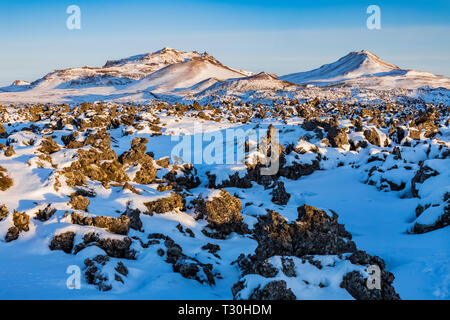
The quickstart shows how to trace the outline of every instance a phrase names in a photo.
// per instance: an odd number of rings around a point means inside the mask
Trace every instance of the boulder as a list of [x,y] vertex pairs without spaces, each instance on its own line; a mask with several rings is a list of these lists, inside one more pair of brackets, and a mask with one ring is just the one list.
[[284,182],[280,181],[279,181],[277,182],[276,182],[275,186],[272,192],[272,197],[271,201],[276,204],[281,205],[286,205],[288,202],[290,198],[290,194],[288,193],[287,192],[284,186]]
[[51,250],[61,250],[69,254],[71,253],[74,246],[74,243],[75,233],[71,231],[63,233],[59,234],[58,234],[54,236],[49,246]]
[[417,198],[420,198],[419,193],[417,186],[418,183],[421,184],[431,177],[439,175],[439,172],[426,165],[423,165],[416,173],[414,177],[412,178],[411,183],[411,191],[413,196]]
[[69,203],[73,209],[77,210],[86,211],[87,211],[88,207],[90,203],[90,200],[80,195],[72,195]]
[[175,193],[171,193],[170,196],[157,199],[157,200],[146,202],[143,204],[147,207],[148,211],[143,213],[152,215],[154,213],[160,214],[172,211],[176,209],[178,209],[182,210],[183,206],[183,199],[181,195]]
[[208,223],[208,227],[218,232],[215,236],[220,238],[224,237],[232,232],[236,232],[242,234],[246,232],[246,226],[243,222],[243,218],[241,215],[241,203],[239,199],[230,195],[226,190],[222,189],[223,190],[218,190],[205,199],[200,196],[196,201],[195,205],[195,209],[198,215],[197,219],[206,219]]
[[348,144],[348,140],[347,129],[345,128],[341,128],[336,125],[334,125],[329,128],[327,135],[327,138],[331,146],[337,148],[343,148],[343,146]]
[[272,281],[265,285],[262,289],[259,287],[254,290],[250,295],[249,300],[296,300],[296,296],[294,294],[291,289],[287,288],[287,283],[283,280],[279,280],[277,281]]

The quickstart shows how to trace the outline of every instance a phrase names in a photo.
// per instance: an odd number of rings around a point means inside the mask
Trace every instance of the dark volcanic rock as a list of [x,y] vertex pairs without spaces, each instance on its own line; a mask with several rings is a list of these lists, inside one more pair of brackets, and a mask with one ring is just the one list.
[[206,283],[210,285],[215,285],[215,276],[218,276],[218,274],[213,272],[213,268],[212,264],[206,264],[202,263],[196,259],[188,256],[183,253],[181,246],[174,242],[170,237],[158,234],[155,235],[155,237],[165,239],[164,244],[168,250],[166,251],[167,257],[166,262],[172,264],[174,272],[180,273],[184,278],[190,279],[194,279],[201,283]]
[[242,234],[247,232],[247,227],[243,222],[243,218],[240,212],[242,208],[241,203],[239,199],[230,195],[226,190],[221,190],[218,194],[209,199],[204,199],[200,197],[196,200],[195,209],[198,214],[198,219],[206,219],[208,223],[208,227],[217,231],[217,234],[206,234],[216,238],[223,238],[232,232]]
[[66,253],[70,254],[72,251],[74,244],[75,233],[70,231],[68,232],[62,233],[54,236],[54,237],[51,242],[50,247],[51,250],[62,250]]
[[173,170],[164,175],[164,178],[174,184],[177,190],[181,191],[183,189],[190,189],[195,188],[201,184],[200,180],[198,176],[196,176],[197,171],[194,166],[189,164],[185,164],[181,169],[181,174],[177,174],[176,170]]
[[49,204],[42,210],[40,209],[36,214],[35,219],[42,221],[46,221],[52,217],[57,210],[51,207],[51,204]]
[[380,137],[377,131],[373,128],[364,131],[364,136],[367,140],[367,141],[373,145],[378,146],[382,146],[381,138]]
[[271,281],[261,289],[259,287],[254,290],[250,295],[249,300],[296,300],[296,296],[294,294],[291,289],[287,288],[286,282],[283,279],[278,281]]
[[255,226],[254,235],[259,244],[255,252],[256,256],[259,260],[268,258],[275,255],[287,255],[300,257],[307,254],[336,254],[355,251],[356,247],[351,239],[351,235],[345,230],[344,226],[337,222],[337,216],[334,212],[332,218],[324,211],[308,205],[304,205],[298,208],[298,218],[296,222],[289,223],[278,213],[274,211],[269,212],[266,216],[260,217],[258,222]]
[[282,181],[278,181],[275,187],[272,192],[272,197],[271,201],[276,204],[281,205],[286,205],[288,202],[290,198],[290,194],[288,193],[287,192]]
[[5,236],[5,240],[6,242],[10,242],[18,239],[20,231],[19,230],[17,227],[10,227],[8,230],[6,235]]
[[360,272],[354,271],[348,273],[344,275],[341,285],[341,287],[346,289],[355,299],[360,300],[399,300],[400,298],[392,285],[394,279],[394,275],[385,269],[385,264],[383,260],[377,256],[371,256],[364,251],[358,250],[351,255],[348,259],[351,263],[359,265],[376,266],[380,269],[380,281],[381,289],[369,289],[367,285],[367,278],[364,278]]
[[108,291],[112,289],[112,285],[109,282],[108,276],[101,272],[101,268],[106,265],[106,263],[110,261],[109,256],[99,255],[92,259],[85,259],[84,263],[86,267],[85,272],[85,276],[88,283],[97,286],[98,290],[103,291]]
[[332,147],[342,148],[344,145],[348,144],[347,128],[339,128],[339,127],[335,125],[336,126],[331,126],[327,134],[327,138]]
[[392,283],[395,277],[390,272],[383,270],[381,274],[381,289],[369,289],[367,286],[367,279],[363,278],[361,273],[357,271],[353,271],[346,274],[343,278],[341,285],[341,287],[346,289],[355,299],[360,300],[400,300],[399,295],[394,291],[396,290],[392,287]]
[[87,234],[83,236],[83,242],[75,246],[74,250],[74,254],[76,254],[80,251],[89,246],[95,245],[102,249],[106,252],[108,256],[116,258],[121,258],[135,260],[136,251],[131,248],[132,240],[128,237],[123,237],[122,239],[110,238],[102,238],[97,234],[92,232]]
[[426,233],[446,227],[450,225],[450,204],[442,205],[443,209],[443,213],[432,223],[428,224],[422,224],[417,222],[413,225],[412,229],[408,231],[409,233],[420,234]]
[[129,224],[130,228],[138,231],[142,231],[143,224],[140,218],[140,214],[141,214],[140,210],[136,209],[127,208],[125,212],[121,215],[123,215],[127,216],[130,220]]
[[282,257],[281,259],[282,265],[282,270],[284,274],[288,277],[296,277],[295,266],[293,259],[289,258]]
[[417,172],[413,178],[411,182],[411,191],[414,197],[420,198],[419,195],[419,191],[416,187],[416,184],[419,183],[421,184],[431,177],[436,176],[440,173],[431,168],[425,165],[420,168]]

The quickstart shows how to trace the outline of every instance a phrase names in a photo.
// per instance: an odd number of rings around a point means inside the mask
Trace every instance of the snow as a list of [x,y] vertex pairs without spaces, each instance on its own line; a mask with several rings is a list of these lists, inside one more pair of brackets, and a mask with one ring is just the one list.
[[[442,284],[447,275],[450,256],[450,246],[447,240],[450,235],[448,228],[437,230],[428,234],[414,235],[406,234],[410,212],[414,212],[417,203],[417,199],[402,199],[392,193],[379,192],[375,188],[361,183],[357,172],[347,168],[338,169],[315,173],[296,182],[285,181],[286,188],[294,187],[301,193],[299,201],[312,205],[331,209],[339,214],[339,221],[345,224],[347,230],[353,235],[353,239],[362,250],[366,250],[370,254],[376,254],[385,260],[387,269],[394,273],[395,277],[394,286],[403,299],[431,299],[444,298],[433,294]],[[447,270],[439,267],[447,265]]]
[[[342,260],[335,256],[322,256],[314,255],[312,258],[322,263],[323,268],[319,270],[318,268],[307,261],[303,261],[296,257],[290,257],[295,263],[295,271],[298,277],[288,277],[281,272],[274,278],[267,278],[257,275],[248,275],[244,277],[246,287],[240,294],[240,298],[248,299],[252,290],[259,286],[262,288],[269,282],[274,281],[284,280],[299,300],[352,300],[351,295],[344,289],[340,287],[341,280],[344,274],[353,271],[359,271],[365,274],[364,267],[353,265],[347,260]],[[270,257],[269,262],[276,267],[281,268],[281,256]]]
[[298,73],[282,76],[281,79],[299,84],[314,83],[315,81],[322,82],[326,81],[331,82],[366,76],[371,76],[379,74],[396,74],[401,71],[397,66],[386,63],[372,53],[363,50],[359,52],[352,52],[333,63],[324,65],[317,69],[310,71]]
[[450,89],[450,81],[447,77],[437,76],[432,73],[412,70],[404,70],[394,65],[387,63],[372,53],[364,50],[359,52],[352,52],[333,63],[324,65],[317,69],[309,71],[291,74],[279,78],[297,84],[308,84],[325,85],[341,83],[357,87],[362,87],[388,90],[394,88],[405,88],[416,89],[420,87],[427,86],[436,88],[441,87]]
[[[184,137],[190,141],[191,156],[181,159],[186,163],[193,163],[201,185],[185,192],[186,208],[153,215],[141,214],[145,234],[131,229],[128,236],[145,238],[150,233],[161,233],[173,239],[191,259],[211,264],[221,276],[214,286],[181,277],[158,253],[158,249],[166,249],[163,242],[144,248],[133,242],[137,260],[111,258],[103,271],[113,280],[115,262],[124,261],[129,271],[124,285],[116,281],[111,291],[100,292],[83,278],[81,290],[67,290],[67,266],[75,265],[82,268],[86,259],[105,252],[96,246],[87,247],[75,255],[48,249],[54,235],[69,231],[77,232],[75,243],[81,242],[83,235],[93,231],[103,237],[118,239],[125,238],[97,227],[73,225],[67,212],[74,211],[68,203],[74,190],[61,179],[61,188],[55,191],[54,184],[58,177],[52,164],[39,158],[39,147],[44,135],[50,135],[63,147],[61,137],[75,130],[71,124],[58,130],[47,127],[56,119],[33,122],[39,127],[34,132],[21,130],[32,123],[20,117],[20,108],[6,107],[8,112],[3,121],[9,134],[8,139],[0,138],[0,143],[13,146],[16,153],[9,158],[0,150],[0,164],[14,180],[14,186],[0,193],[0,205],[4,203],[10,213],[16,210],[30,215],[30,231],[21,233],[18,239],[9,243],[3,240],[14,220],[10,214],[0,224],[0,299],[232,299],[231,286],[241,279],[241,271],[234,262],[240,254],[253,254],[258,243],[252,236],[233,233],[226,239],[214,239],[202,233],[207,221],[197,220],[191,201],[201,195],[210,201],[222,191],[208,188],[209,176],[214,175],[216,185],[222,184],[235,174],[242,179],[247,175],[247,166],[241,161],[230,164],[194,163],[208,143],[201,140],[203,148],[193,145],[206,134],[224,136],[225,154],[235,149],[234,138],[226,135],[227,129],[267,129],[270,123],[278,129],[282,146],[292,145],[295,150],[286,156],[287,166],[306,165],[319,162],[319,170],[295,180],[280,177],[291,197],[285,206],[272,203],[272,190],[254,182],[249,189],[230,187],[224,189],[241,200],[243,220],[250,228],[269,210],[275,210],[291,222],[298,218],[298,206],[306,204],[338,213],[339,220],[351,234],[358,248],[383,259],[387,269],[395,275],[394,287],[403,299],[450,299],[450,252],[448,227],[421,234],[408,233],[415,224],[433,225],[444,212],[444,195],[450,191],[450,160],[445,152],[450,147],[448,122],[440,121],[440,134],[433,138],[396,144],[387,137],[387,130],[365,125],[364,129],[375,129],[382,141],[387,140],[391,145],[384,147],[371,146],[352,151],[349,144],[339,149],[326,146],[301,127],[303,120],[296,112],[287,119],[275,118],[253,119],[246,123],[231,121],[225,104],[221,110],[223,117],[220,122],[199,119],[192,110],[180,116],[156,111],[155,101],[217,103],[224,101],[262,103],[285,110],[289,107],[288,100],[295,99],[304,102],[316,97],[325,101],[370,102],[376,104],[397,99],[415,98],[420,107],[426,101],[450,103],[449,79],[427,73],[400,69],[365,51],[350,54],[334,64],[326,65],[314,71],[279,78],[266,73],[255,74],[226,67],[209,55],[164,48],[156,52],[107,62],[103,68],[78,68],[56,71],[30,85],[20,89],[2,88],[0,103],[29,103],[94,101],[148,103],[147,109],[139,114],[143,127],[124,126],[108,129],[112,141],[111,148],[118,155],[128,150],[133,138],[148,137],[147,150],[153,152],[155,160],[172,156],[172,150]],[[285,280],[298,299],[351,299],[350,294],[340,286],[343,275],[354,270],[364,273],[365,266],[352,265],[348,260],[335,256],[312,256],[324,266],[321,270],[307,261],[292,256],[298,277],[288,277],[281,272],[273,279],[251,274],[243,277],[247,286],[240,294],[244,299],[257,287],[274,280]],[[158,191],[158,183],[143,185],[132,182],[141,165],[125,167],[131,186],[139,190],[139,195],[121,186],[106,186],[91,180],[83,187],[95,193],[89,200],[88,216],[118,217],[128,208],[146,211],[144,203],[167,197],[174,191]],[[421,166],[428,166],[440,173],[417,185],[420,198],[411,197],[411,180]],[[60,170],[77,160],[77,149],[63,149],[50,155],[52,162]],[[35,214],[49,204],[58,211],[46,222],[34,219]],[[208,243],[220,245],[219,258],[201,248]],[[147,122],[160,119],[161,135],[154,135]],[[246,155],[247,164],[265,156],[255,149]],[[347,137],[352,141],[366,141],[363,132],[351,131]],[[406,186],[401,191],[392,191],[385,180]],[[281,268],[281,257],[275,256],[269,259],[276,268]],[[401,159],[395,159],[390,151],[395,145],[400,149]],[[172,169],[157,167],[159,180]],[[179,227],[192,229],[195,239],[179,231]],[[350,127],[351,120],[339,121],[340,127]],[[256,146],[261,136],[250,139],[250,146]],[[426,208],[418,217],[415,212],[419,205]],[[368,163],[370,156],[377,156],[381,159]],[[183,172],[178,168],[174,171],[179,177]],[[215,109],[203,111],[212,115]],[[78,119],[87,119],[88,112]],[[311,82],[319,85],[301,86]],[[335,81],[336,87],[326,85]],[[230,109],[238,111],[239,105]]]
[[305,100],[315,98],[333,100],[353,100],[361,102],[377,102],[381,100],[414,99],[427,102],[450,104],[450,80],[446,77],[436,75],[426,72],[401,69],[382,60],[372,53],[366,51],[352,52],[335,62],[311,71],[296,73],[279,77],[263,72],[257,74],[225,66],[216,59],[206,53],[184,52],[169,48],[164,48],[152,53],[138,55],[122,59],[109,61],[102,67],[86,67],[57,70],[29,84],[16,85],[0,88],[0,104],[33,103],[74,103],[100,101],[147,103],[153,100],[187,101],[198,100],[206,103],[218,103],[224,98],[231,100],[275,101],[284,98]]
[[207,59],[190,59],[192,60],[171,65],[151,74],[125,90],[128,91],[148,90],[158,92],[168,92],[177,89],[182,89],[190,87],[213,77],[219,80],[224,80],[230,78],[242,77],[245,75],[218,64],[213,60],[211,61]]

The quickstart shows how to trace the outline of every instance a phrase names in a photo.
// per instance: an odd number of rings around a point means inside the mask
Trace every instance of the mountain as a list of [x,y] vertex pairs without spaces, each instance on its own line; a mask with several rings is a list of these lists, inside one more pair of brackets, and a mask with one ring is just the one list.
[[213,78],[219,80],[223,80],[231,78],[246,77],[250,73],[235,70],[225,66],[213,57],[205,53],[201,55],[182,62],[172,64],[157,71],[152,73],[126,89],[128,91],[132,91],[147,90],[157,92],[170,92],[174,90],[182,90],[193,86],[208,79]]
[[107,61],[103,67],[84,67],[56,70],[35,81],[28,85],[21,86],[13,85],[0,88],[0,102],[7,103],[77,102],[86,101],[128,99],[133,100],[146,101],[148,96],[153,97],[152,92],[172,94],[189,93],[201,91],[218,81],[234,78],[251,76],[252,72],[230,68],[224,65],[207,53],[198,53],[197,51],[185,52],[166,47],[155,52],[128,57],[123,59]]
[[221,92],[231,93],[232,92],[239,92],[239,93],[252,91],[263,90],[268,90],[273,91],[295,89],[300,87],[295,84],[285,81],[278,79],[276,75],[263,72],[257,74],[242,78],[238,78],[230,79],[223,81],[218,81],[214,84],[202,91],[198,93],[198,95],[217,94]]
[[387,74],[392,72],[395,73],[403,71],[399,67],[385,62],[375,55],[367,51],[364,50],[359,52],[352,52],[341,58],[335,62],[330,64],[326,64],[314,70],[286,75],[280,78],[291,82],[302,84],[329,81],[338,81],[365,76]]
[[290,74],[280,77],[280,79],[299,84],[312,84],[320,86],[334,84],[332,85],[341,84],[350,86],[379,89],[406,88],[413,89],[424,86],[450,88],[450,80],[446,77],[435,75],[431,73],[412,70],[402,69],[397,66],[384,61],[374,54],[367,51],[363,50],[358,52],[352,52],[332,63],[324,65],[316,69],[309,71]]
[[352,52],[334,62],[310,71],[290,74],[281,77],[263,72],[257,74],[243,70],[234,69],[225,65],[209,54],[195,51],[185,52],[167,47],[157,51],[116,60],[109,60],[101,67],[81,67],[56,70],[31,83],[17,81],[12,85],[0,89],[0,103],[7,104],[109,101],[143,103],[156,99],[167,101],[190,101],[200,99],[213,103],[226,99],[264,102],[277,100],[283,98],[306,100],[315,98],[333,100],[369,101],[382,99],[391,101],[404,97],[423,101],[441,103],[450,103],[450,82],[449,78],[426,72],[404,69],[384,61],[374,54],[367,51]]
[[107,61],[103,67],[92,67],[70,68],[62,70],[57,70],[32,83],[33,87],[45,89],[51,88],[64,89],[97,86],[118,86],[129,85],[166,66],[187,61],[194,58],[200,58],[203,56],[196,51],[190,52],[184,52],[169,48],[164,48],[155,52],[146,54],[138,55],[118,60]]

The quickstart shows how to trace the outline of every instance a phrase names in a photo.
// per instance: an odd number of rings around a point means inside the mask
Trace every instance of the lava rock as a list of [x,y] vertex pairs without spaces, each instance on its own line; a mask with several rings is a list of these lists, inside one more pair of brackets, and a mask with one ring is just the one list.
[[287,288],[287,283],[283,280],[279,280],[277,281],[272,281],[267,284],[261,289],[259,287],[254,290],[250,295],[249,300],[296,300],[296,296],[294,294],[291,289]]
[[77,210],[86,211],[87,211],[88,207],[90,203],[90,200],[80,195],[72,195],[69,203],[73,209]]
[[239,234],[243,234],[247,232],[247,227],[243,222],[243,218],[240,212],[242,208],[241,203],[239,199],[230,195],[226,190],[220,190],[218,194],[208,199],[204,199],[200,196],[196,201],[195,205],[195,209],[198,215],[196,219],[206,219],[208,223],[208,227],[218,232],[216,234],[205,233],[214,237],[221,238],[225,237],[232,232],[235,232]]
[[69,254],[71,253],[74,246],[74,243],[75,233],[71,231],[63,233],[54,236],[51,242],[50,247],[51,250],[61,250]]
[[176,209],[178,209],[182,210],[184,205],[183,204],[183,199],[181,195],[175,193],[171,193],[170,196],[158,199],[154,201],[146,202],[143,204],[147,207],[148,211],[144,213],[152,215],[154,213],[160,214],[172,211]]
[[290,194],[286,191],[284,184],[284,182],[280,181],[278,181],[275,186],[275,187],[272,192],[272,197],[271,201],[276,204],[281,205],[286,205],[288,202],[290,198]]

